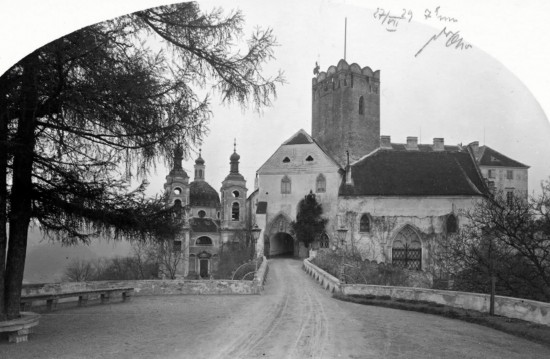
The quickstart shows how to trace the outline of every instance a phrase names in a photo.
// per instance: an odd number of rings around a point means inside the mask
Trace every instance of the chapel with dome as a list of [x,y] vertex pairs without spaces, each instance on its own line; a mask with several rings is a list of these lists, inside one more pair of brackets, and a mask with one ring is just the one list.
[[235,241],[245,228],[245,211],[247,192],[246,181],[239,171],[239,163],[240,157],[236,150],[236,142],[230,158],[230,171],[222,183],[221,192],[221,201],[219,193],[205,180],[205,161],[200,150],[194,166],[194,180],[189,183],[189,177],[182,166],[183,151],[178,147],[174,153],[174,164],[172,169],[166,177],[164,188],[168,195],[168,206],[180,206],[185,212],[185,229],[181,238],[176,238],[172,243],[172,253],[180,257],[173,261],[177,263],[176,276],[208,278],[217,267],[219,259],[219,254],[222,244]]

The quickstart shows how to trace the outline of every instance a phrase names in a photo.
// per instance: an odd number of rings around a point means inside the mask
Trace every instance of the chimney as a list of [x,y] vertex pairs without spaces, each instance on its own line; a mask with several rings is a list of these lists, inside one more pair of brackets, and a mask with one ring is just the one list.
[[444,138],[434,138],[433,141],[433,150],[436,151],[444,151]]
[[393,149],[393,147],[391,145],[391,137],[386,135],[382,135],[381,137],[380,135],[380,148],[385,149]]
[[407,141],[406,148],[408,150],[418,150],[418,138],[416,137],[407,137]]
[[475,141],[473,142],[468,145],[470,146],[475,156],[477,156],[479,149],[479,142],[477,141]]

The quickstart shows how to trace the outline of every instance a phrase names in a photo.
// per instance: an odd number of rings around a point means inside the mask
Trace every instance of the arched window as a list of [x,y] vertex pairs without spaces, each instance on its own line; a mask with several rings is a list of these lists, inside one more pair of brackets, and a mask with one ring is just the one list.
[[360,115],[364,114],[364,98],[362,95],[359,99],[359,111],[358,111]]
[[203,178],[203,171],[201,170],[199,170],[199,178]]
[[173,189],[174,194],[176,195],[180,195],[182,192],[181,188],[177,187]]
[[452,214],[447,215],[446,226],[447,233],[451,234],[452,233],[457,233],[458,229],[458,225],[456,216]]
[[397,234],[393,242],[392,249],[392,264],[398,267],[414,270],[422,270],[422,251],[420,239],[411,226],[406,226]]
[[239,191],[236,190],[232,192],[233,196],[233,197],[238,198],[240,195]]
[[363,214],[360,220],[360,232],[370,232],[370,227],[371,223],[370,222],[370,218],[368,214]]
[[284,194],[290,194],[291,192],[291,181],[289,177],[285,175],[282,179],[281,182],[281,193]]
[[329,238],[327,234],[325,233],[323,233],[320,238],[319,248],[329,248]]
[[202,237],[197,238],[196,242],[196,246],[210,246],[212,245],[212,241],[211,238],[204,236],[200,236]]
[[232,221],[239,221],[240,219],[240,211],[239,204],[238,202],[234,202],[232,205]]
[[319,174],[317,177],[316,182],[316,192],[319,193],[325,193],[326,191],[326,180],[323,174]]

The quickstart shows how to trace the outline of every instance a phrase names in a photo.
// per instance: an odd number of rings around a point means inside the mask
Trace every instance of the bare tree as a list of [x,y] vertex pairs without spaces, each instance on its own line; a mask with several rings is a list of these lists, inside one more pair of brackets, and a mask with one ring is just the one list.
[[67,266],[64,271],[64,275],[63,277],[64,281],[77,282],[88,281],[93,280],[96,274],[94,266],[90,260],[74,259]]

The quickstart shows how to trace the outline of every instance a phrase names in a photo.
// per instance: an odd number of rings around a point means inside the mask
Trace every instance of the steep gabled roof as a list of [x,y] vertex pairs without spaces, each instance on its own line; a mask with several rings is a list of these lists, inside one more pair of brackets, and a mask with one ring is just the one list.
[[300,129],[299,131],[292,136],[286,141],[281,145],[286,145],[307,144],[309,144],[313,142],[313,140],[311,136],[304,131],[306,130]]
[[298,131],[288,139],[282,143],[279,147],[259,168],[256,172],[260,172],[278,153],[280,149],[287,146],[298,145],[314,145],[318,147],[327,157],[336,166],[340,168],[340,164],[334,159],[320,143],[314,140],[305,130],[301,129]]
[[377,196],[447,196],[456,195],[479,196],[486,192],[486,187],[477,169],[476,164],[468,152],[440,151],[436,152],[414,151],[399,151],[378,149],[350,166],[353,185],[342,184],[338,193],[342,196],[354,196],[358,195]]
[[508,167],[523,168],[529,168],[529,166],[521,163],[510,158],[487,146],[480,146],[479,149],[478,154],[476,154],[476,158],[480,166]]

